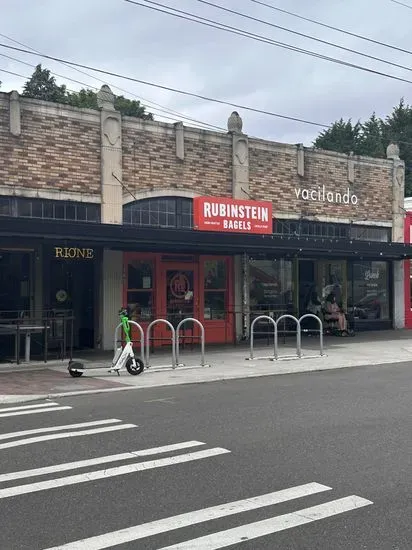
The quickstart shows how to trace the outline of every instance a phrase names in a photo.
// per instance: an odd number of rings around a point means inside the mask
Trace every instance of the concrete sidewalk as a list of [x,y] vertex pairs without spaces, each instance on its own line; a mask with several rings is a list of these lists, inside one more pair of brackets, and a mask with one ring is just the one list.
[[[67,371],[68,361],[54,361],[47,363],[33,363],[29,365],[0,365],[0,403],[11,403],[73,395],[117,391],[235,379],[372,365],[404,363],[406,368],[412,365],[412,331],[387,331],[377,333],[366,333],[347,338],[331,337],[325,338],[324,357],[319,356],[319,339],[315,337],[304,337],[302,343],[303,358],[284,358],[295,354],[294,340],[290,338],[286,346],[280,338],[279,360],[273,361],[263,359],[245,360],[249,355],[249,348],[245,345],[228,348],[211,348],[206,350],[206,362],[211,366],[199,367],[201,354],[184,350],[181,354],[181,360],[188,366],[170,369],[170,355],[164,352],[151,355],[152,367],[138,376],[131,376],[125,371],[121,371],[119,376],[107,373],[113,354],[80,354],[79,358],[91,369],[78,378],[72,378]],[[255,357],[270,355],[273,351],[273,347],[258,343],[256,347]]]

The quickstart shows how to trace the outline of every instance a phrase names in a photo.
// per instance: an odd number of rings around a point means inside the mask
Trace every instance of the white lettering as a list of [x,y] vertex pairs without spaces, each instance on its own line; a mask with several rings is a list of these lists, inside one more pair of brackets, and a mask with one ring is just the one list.
[[324,184],[323,186],[316,189],[309,189],[295,188],[295,194],[297,199],[307,200],[332,203],[343,204],[349,205],[350,204],[354,205],[358,204],[358,197],[350,192],[350,188],[347,188],[345,193],[328,191],[326,189]]
[[204,216],[205,218],[209,218],[212,217],[211,212],[211,204],[207,202],[205,202],[203,206],[204,208]]
[[261,221],[266,222],[270,221],[269,220],[269,215],[268,208],[263,208],[265,207],[261,208],[261,218],[260,216]]
[[252,207],[251,210],[251,215],[252,219],[258,219],[257,214],[257,209],[256,207]]

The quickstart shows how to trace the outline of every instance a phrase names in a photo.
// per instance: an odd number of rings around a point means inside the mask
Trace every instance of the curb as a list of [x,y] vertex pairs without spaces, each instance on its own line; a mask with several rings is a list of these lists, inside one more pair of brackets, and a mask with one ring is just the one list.
[[397,365],[402,365],[411,364],[410,360],[396,362],[392,360],[379,363],[355,365],[347,365],[339,367],[320,366],[313,368],[301,368],[297,370],[281,372],[255,373],[237,375],[218,375],[207,380],[195,381],[197,380],[188,380],[160,382],[152,386],[130,386],[118,388],[106,388],[45,394],[29,395],[0,395],[0,405],[5,405],[15,403],[19,403],[49,399],[53,399],[86,395],[93,395],[107,393],[143,390],[150,390],[161,387],[208,383],[213,382],[235,380],[244,380],[252,378],[256,378],[272,376],[278,376],[299,374],[312,372],[316,373],[328,371],[338,371],[344,369],[377,366],[381,366],[390,364]]

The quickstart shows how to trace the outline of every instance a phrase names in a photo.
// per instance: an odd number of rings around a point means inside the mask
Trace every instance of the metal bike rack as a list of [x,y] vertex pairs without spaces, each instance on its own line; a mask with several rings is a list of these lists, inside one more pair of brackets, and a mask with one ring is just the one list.
[[[198,319],[192,318],[185,318],[179,322],[176,328],[176,332],[175,341],[176,348],[175,357],[177,366],[186,366],[182,363],[180,363],[180,330],[183,325],[188,322],[192,322],[199,326],[201,333],[200,337],[201,345],[201,366],[211,366],[205,364],[205,330],[203,325]],[[186,338],[200,338],[192,335]]]
[[[301,329],[300,320],[294,316],[289,314],[285,314],[279,317],[275,323],[276,324],[275,337],[275,349],[274,360],[282,359],[301,358]],[[287,318],[291,319],[296,322],[296,355],[290,356],[285,356],[279,357],[278,352],[278,325],[281,320],[287,319]]]
[[[251,324],[250,331],[250,356],[245,360],[275,359],[277,354],[277,324],[275,320],[271,317],[266,315],[260,315],[253,320]],[[254,357],[254,327],[257,322],[263,319],[267,320],[273,325],[274,329],[274,352],[273,356],[268,356]]]
[[[317,320],[319,327],[318,332],[319,330],[319,340],[320,354],[318,355],[304,356],[308,358],[311,357],[323,357],[324,355],[323,340],[323,324],[320,318],[317,316],[313,314],[306,314],[302,316],[301,316],[299,320],[300,326],[300,346],[301,344],[301,331],[302,333],[301,324],[302,320],[306,318],[313,318]],[[300,356],[302,357],[302,353]],[[310,329],[313,330],[315,329]]]
[[[170,328],[172,335],[170,339],[172,344],[172,369],[176,368],[177,363],[176,362],[176,332],[172,324],[168,320],[164,319],[156,319],[150,323],[147,329],[146,338],[146,368],[150,368],[150,350],[151,330],[156,324],[163,323],[167,325]],[[165,340],[165,338],[159,338],[156,340]],[[169,338],[166,339],[169,340]]]
[[[134,321],[130,320],[127,322],[131,325],[135,326],[138,330],[140,334],[140,357],[144,365],[145,363],[145,350],[144,333],[143,329],[140,324]],[[119,336],[120,329],[122,328],[122,323],[117,325],[115,330],[114,345],[114,351],[116,354],[117,347],[119,342],[122,342],[122,340]]]

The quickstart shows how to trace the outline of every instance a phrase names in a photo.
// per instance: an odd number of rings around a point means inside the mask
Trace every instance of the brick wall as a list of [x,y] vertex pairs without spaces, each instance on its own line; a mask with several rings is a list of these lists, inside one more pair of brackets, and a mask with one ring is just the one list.
[[198,194],[221,196],[232,196],[232,153],[230,136],[210,133],[201,130],[197,131],[185,129],[184,148],[185,152],[184,161],[176,158],[176,142],[173,126],[158,123],[130,122],[130,118],[123,128],[123,181],[132,192],[148,191],[164,189],[188,190]]
[[20,98],[21,110],[21,136],[13,136],[9,130],[9,116],[8,95],[0,93],[0,122],[0,185],[30,189],[63,191],[96,195],[100,195],[100,115],[52,104]]
[[[348,156],[324,151],[315,151],[311,149],[305,149],[304,166],[304,177],[299,176],[297,170],[297,147],[250,140],[250,192],[253,198],[273,201],[274,213],[293,216],[300,215],[324,217],[334,217],[350,220],[392,221],[392,162],[384,160],[354,157],[354,184],[348,181]],[[353,194],[358,198],[356,204],[343,204],[343,196],[349,188],[349,197]],[[328,202],[328,192],[333,194],[335,202]],[[336,192],[342,197],[342,202],[336,202]],[[315,191],[312,198],[305,199],[311,191]],[[323,186],[325,186],[325,201],[323,195]]]
[[[273,200],[275,216],[286,217],[314,216],[320,219],[337,218],[349,221],[392,222],[392,177],[393,165],[392,161],[354,157],[354,183],[349,182],[348,156],[305,148],[304,155],[304,177],[298,176],[298,159],[296,146],[249,138],[249,195],[256,200]],[[4,195],[8,187],[39,191],[39,197],[42,190],[68,192],[88,195],[100,201],[101,187],[101,155],[100,112],[77,109],[49,103],[20,98],[21,114],[21,136],[13,136],[9,129],[9,94],[0,93],[0,186]],[[176,154],[176,129],[174,125],[125,117],[122,121],[122,181],[133,194],[151,191],[187,191],[201,195],[232,196],[232,138],[230,134],[212,132],[184,127],[184,160],[179,159]],[[357,197],[356,203],[344,204],[343,196],[348,190]],[[328,202],[326,193],[340,194],[340,202]],[[129,202],[131,194],[123,189],[124,200]],[[323,185],[326,195],[323,199]]]

